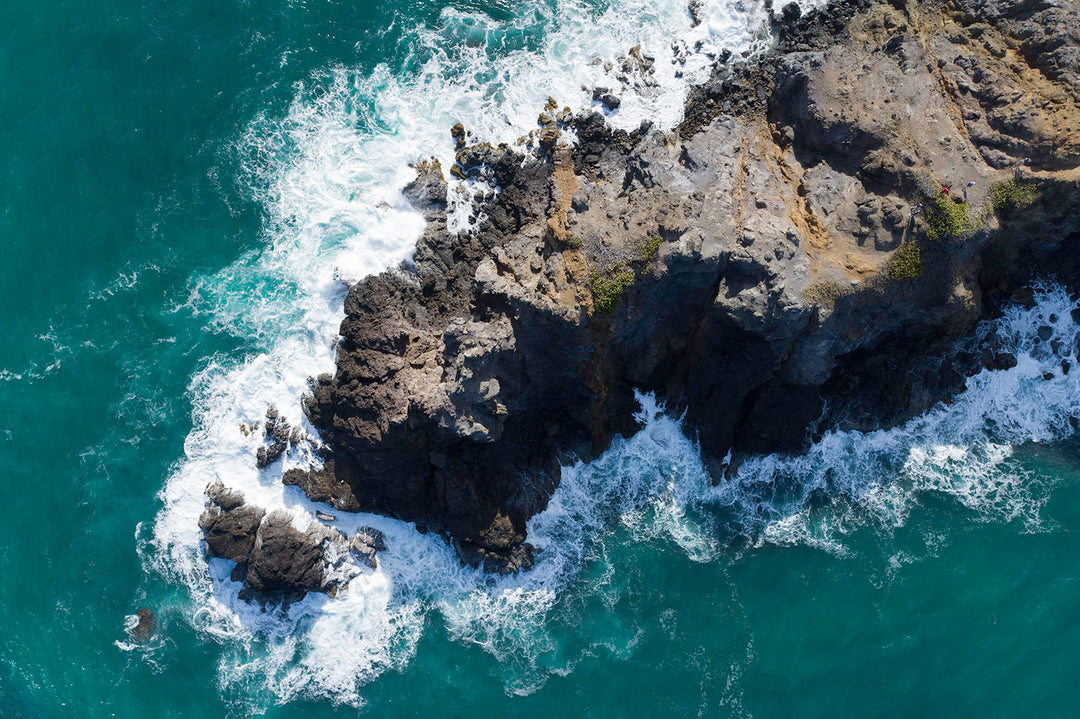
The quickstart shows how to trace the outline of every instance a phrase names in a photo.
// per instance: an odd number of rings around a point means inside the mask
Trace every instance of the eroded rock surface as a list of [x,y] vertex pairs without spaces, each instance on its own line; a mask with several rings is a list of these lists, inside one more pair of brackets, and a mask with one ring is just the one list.
[[[347,293],[336,374],[315,380],[304,410],[334,453],[322,471],[290,473],[286,481],[341,510],[377,510],[450,534],[463,560],[491,571],[515,571],[532,565],[524,521],[544,506],[558,482],[560,458],[596,456],[617,433],[633,433],[634,389],[651,391],[681,409],[721,482],[718,457],[749,452],[800,451],[816,426],[876,427],[902,421],[959,388],[980,357],[938,355],[1035,272],[1053,268],[1068,282],[1080,277],[1080,229],[1077,5],[959,0],[950,4],[841,2],[807,18],[786,10],[777,21],[778,54],[747,67],[720,63],[709,81],[690,94],[684,123],[671,133],[613,131],[598,113],[541,115],[534,152],[466,143],[466,129],[455,125],[458,177],[484,177],[501,189],[480,207],[486,219],[475,233],[454,236],[446,230],[447,187],[438,163],[423,163],[406,193],[429,221],[410,266],[361,280]],[[207,535],[212,551],[241,555],[252,519],[220,504]],[[1038,186],[1037,198],[1024,211],[987,205],[990,187],[1016,180]],[[963,226],[941,234],[938,202],[964,200],[967,211]],[[275,575],[311,589],[324,580],[300,571]],[[302,551],[303,543],[281,526],[282,551]],[[917,247],[916,270],[895,263]],[[251,556],[267,556],[267,540],[257,538]],[[1007,358],[994,356],[987,366],[1007,366]],[[642,51],[634,69],[648,75]]]
[[312,520],[302,532],[294,526],[292,514],[282,509],[267,513],[263,509],[246,504],[242,493],[225,488],[219,480],[207,486],[207,506],[199,520],[210,556],[224,558],[237,563],[231,578],[244,582],[241,597],[265,601],[298,600],[311,590],[333,594],[356,574],[355,564],[348,560],[349,543],[339,531]]

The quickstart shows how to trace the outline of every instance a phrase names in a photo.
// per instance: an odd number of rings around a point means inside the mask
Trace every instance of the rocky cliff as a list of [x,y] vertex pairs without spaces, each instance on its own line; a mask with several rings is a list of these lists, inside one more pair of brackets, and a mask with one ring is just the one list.
[[[346,298],[336,374],[315,379],[305,410],[333,453],[320,472],[292,472],[289,481],[340,510],[385,512],[449,535],[464,561],[495,571],[516,571],[532,564],[524,521],[543,507],[558,483],[560,459],[596,456],[616,434],[633,434],[634,389],[654,392],[686,415],[718,483],[729,464],[748,452],[801,451],[819,430],[836,425],[865,428],[893,424],[962,389],[965,375],[995,357],[941,356],[945,348],[1038,272],[1056,271],[1066,283],[1080,278],[1080,4],[974,0],[943,2],[840,2],[805,18],[792,5],[775,14],[776,53],[749,65],[719,62],[708,82],[691,92],[683,123],[672,132],[611,130],[600,111],[614,103],[600,95],[596,112],[573,114],[549,102],[527,147],[472,144],[466,128],[453,129],[460,149],[453,169],[425,162],[405,193],[429,221],[410,264],[354,284]],[[481,220],[475,233],[448,233],[445,171],[498,185],[498,194],[477,200]],[[648,75],[650,62],[639,52],[631,71]]]

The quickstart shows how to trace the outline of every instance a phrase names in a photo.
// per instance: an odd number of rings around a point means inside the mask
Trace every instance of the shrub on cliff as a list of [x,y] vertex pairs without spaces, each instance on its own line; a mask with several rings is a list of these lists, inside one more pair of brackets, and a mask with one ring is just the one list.
[[926,235],[932,240],[939,241],[963,236],[979,228],[979,221],[970,215],[969,207],[966,202],[943,195],[939,195],[926,203],[925,215],[929,228]]
[[1040,193],[1037,185],[1032,183],[1023,183],[1014,178],[994,185],[990,191],[990,200],[994,211],[1004,211],[1014,208],[1023,208],[1032,205],[1038,198]]
[[922,250],[918,245],[911,243],[900,245],[889,260],[888,267],[888,275],[891,280],[898,282],[911,280],[921,275],[924,267],[924,260]]
[[644,262],[651,262],[657,255],[659,250],[664,240],[658,235],[654,235],[637,241],[638,258]]
[[605,273],[592,272],[589,277],[588,286],[592,294],[596,311],[601,314],[608,315],[614,312],[618,305],[624,291],[633,283],[635,278],[633,270],[621,265],[613,268]]

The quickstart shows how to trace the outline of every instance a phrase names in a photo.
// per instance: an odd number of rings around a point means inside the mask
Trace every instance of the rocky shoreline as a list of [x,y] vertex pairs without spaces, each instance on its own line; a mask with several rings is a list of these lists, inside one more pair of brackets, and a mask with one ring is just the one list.
[[[1080,3],[1041,4],[988,0],[925,3],[837,2],[804,18],[791,5],[774,13],[775,53],[749,65],[719,61],[708,81],[690,93],[683,123],[671,132],[612,130],[599,111],[574,114],[550,101],[527,148],[472,143],[465,127],[454,127],[457,177],[486,179],[500,191],[478,201],[479,229],[459,236],[447,230],[447,183],[438,162],[422,163],[405,193],[428,221],[410,265],[361,280],[347,294],[335,375],[316,378],[303,408],[325,444],[323,469],[287,472],[284,480],[339,511],[372,511],[401,518],[449,537],[464,562],[498,573],[527,569],[534,560],[524,526],[558,487],[560,460],[596,457],[616,434],[633,434],[634,390],[651,391],[685,416],[717,483],[748,453],[798,452],[828,426],[865,429],[893,425],[962,390],[966,375],[1009,364],[1000,354],[945,351],[1004,301],[1024,301],[1024,286],[1036,275],[1050,272],[1075,289],[1080,283]],[[249,596],[290,596],[307,591],[333,591],[356,570],[345,536],[320,524],[302,532],[213,485],[201,525],[210,555],[234,560]],[[286,425],[259,463],[270,464],[294,441]],[[651,59],[640,50],[628,54],[626,71],[648,76]],[[351,554],[374,561],[376,538],[368,535]],[[610,113],[618,101],[602,88],[596,105]]]

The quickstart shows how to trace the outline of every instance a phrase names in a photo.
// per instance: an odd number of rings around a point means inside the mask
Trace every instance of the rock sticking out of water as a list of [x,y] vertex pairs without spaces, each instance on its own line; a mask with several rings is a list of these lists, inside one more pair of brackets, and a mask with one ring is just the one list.
[[350,552],[372,569],[377,568],[376,554],[386,550],[384,535],[379,530],[369,527],[360,527],[349,543]]
[[312,521],[304,532],[293,527],[291,514],[284,510],[276,510],[267,514],[263,509],[245,504],[242,493],[226,489],[221,482],[213,482],[206,490],[208,503],[199,520],[209,555],[237,562],[231,578],[244,583],[240,598],[265,601],[294,600],[311,591],[332,593],[344,586],[355,573],[355,568],[345,559],[348,555],[348,541],[339,531]]
[[135,642],[144,643],[151,639],[156,629],[156,621],[153,612],[147,608],[139,608],[136,613],[137,621],[133,627],[128,631],[129,638]]

